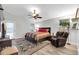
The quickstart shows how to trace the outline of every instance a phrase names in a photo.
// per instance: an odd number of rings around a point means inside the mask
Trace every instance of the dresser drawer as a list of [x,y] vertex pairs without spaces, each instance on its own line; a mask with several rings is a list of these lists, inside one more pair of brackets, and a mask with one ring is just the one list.
[[12,40],[3,40],[5,41],[0,41],[0,47],[4,48],[5,47],[12,46]]

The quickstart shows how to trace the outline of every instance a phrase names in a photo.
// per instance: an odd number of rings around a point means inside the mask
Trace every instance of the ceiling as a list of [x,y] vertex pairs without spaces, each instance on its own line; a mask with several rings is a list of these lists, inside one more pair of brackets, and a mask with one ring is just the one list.
[[28,15],[30,11],[29,10],[30,8],[35,7],[39,9],[40,13],[39,12],[40,16],[44,17],[41,19],[45,20],[50,19],[57,17],[65,16],[68,15],[75,14],[76,10],[78,6],[77,4],[3,4],[2,6],[4,9],[5,13],[7,13],[18,18],[24,19],[28,19],[30,18],[26,15]]

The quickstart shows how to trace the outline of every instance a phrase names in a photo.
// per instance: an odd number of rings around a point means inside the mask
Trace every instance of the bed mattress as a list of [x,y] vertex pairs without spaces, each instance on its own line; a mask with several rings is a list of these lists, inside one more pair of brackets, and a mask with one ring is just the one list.
[[37,32],[35,38],[35,40],[39,41],[37,40],[42,40],[42,39],[50,36],[50,33],[48,32]]

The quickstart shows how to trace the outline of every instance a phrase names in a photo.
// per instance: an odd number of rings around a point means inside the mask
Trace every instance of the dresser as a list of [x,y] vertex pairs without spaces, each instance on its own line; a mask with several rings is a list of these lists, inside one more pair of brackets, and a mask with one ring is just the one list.
[[3,48],[12,46],[12,39],[0,39],[0,52]]

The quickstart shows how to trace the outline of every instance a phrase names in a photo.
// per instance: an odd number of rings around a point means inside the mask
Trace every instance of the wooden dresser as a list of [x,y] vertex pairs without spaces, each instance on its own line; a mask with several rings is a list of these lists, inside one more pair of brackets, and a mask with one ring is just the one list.
[[3,48],[12,46],[12,40],[10,39],[0,39],[0,52]]

